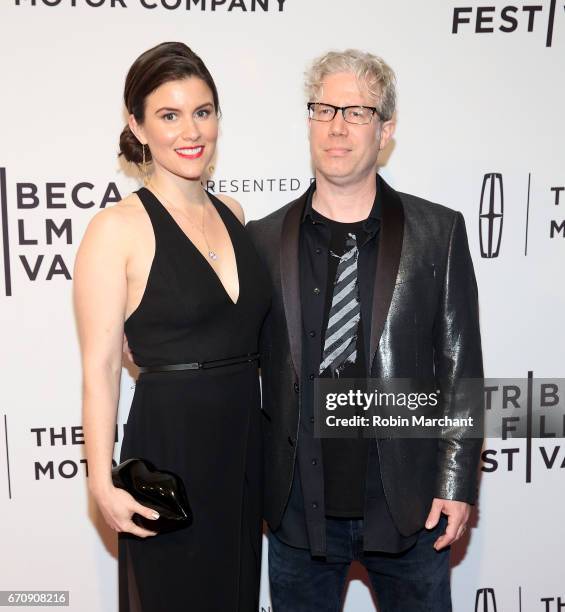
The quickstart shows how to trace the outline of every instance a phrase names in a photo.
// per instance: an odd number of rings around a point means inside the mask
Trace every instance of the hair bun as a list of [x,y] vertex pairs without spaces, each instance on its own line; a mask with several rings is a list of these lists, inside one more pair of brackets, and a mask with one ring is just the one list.
[[[119,148],[120,150],[119,155],[123,155],[126,160],[140,165],[143,161],[143,146],[133,133],[128,125],[126,125],[121,133],[119,141]],[[146,147],[145,152],[146,162],[151,161],[151,154],[149,148]]]

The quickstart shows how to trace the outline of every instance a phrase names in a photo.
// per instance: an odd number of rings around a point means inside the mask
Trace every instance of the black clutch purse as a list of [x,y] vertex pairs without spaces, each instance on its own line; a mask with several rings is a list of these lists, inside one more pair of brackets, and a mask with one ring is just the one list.
[[182,479],[177,475],[171,472],[156,469],[154,465],[147,460],[139,458],[131,458],[112,468],[112,479],[114,486],[125,490],[129,493],[140,503],[158,512],[160,516],[157,520],[147,519],[136,513],[132,518],[134,523],[146,529],[159,532],[171,531],[187,527],[192,524],[193,516]]

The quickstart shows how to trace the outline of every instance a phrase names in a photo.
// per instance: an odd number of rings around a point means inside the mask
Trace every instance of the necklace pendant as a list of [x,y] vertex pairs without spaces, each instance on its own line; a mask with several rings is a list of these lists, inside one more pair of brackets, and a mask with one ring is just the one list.
[[208,256],[209,254],[210,259],[215,260],[219,259],[218,258],[218,256],[213,250],[209,250]]

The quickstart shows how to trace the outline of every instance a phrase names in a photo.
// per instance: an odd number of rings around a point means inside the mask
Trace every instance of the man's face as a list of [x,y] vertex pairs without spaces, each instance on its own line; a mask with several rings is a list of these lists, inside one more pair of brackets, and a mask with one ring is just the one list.
[[[379,151],[386,146],[394,131],[393,121],[382,122],[375,113],[370,123],[363,125],[352,124],[345,121],[339,110],[331,122],[309,120],[309,133],[312,162],[317,173],[333,183],[343,185],[355,183],[376,172],[376,164]],[[324,79],[320,99],[315,101],[342,107],[356,105],[375,107],[378,101],[371,97],[362,83],[358,82],[356,77],[352,72],[330,74]]]

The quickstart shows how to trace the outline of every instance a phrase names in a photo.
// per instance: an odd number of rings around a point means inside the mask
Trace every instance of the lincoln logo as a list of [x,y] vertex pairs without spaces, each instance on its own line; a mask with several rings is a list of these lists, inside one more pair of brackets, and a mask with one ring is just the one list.
[[475,607],[474,612],[497,612],[496,600],[493,588],[482,588],[477,590],[476,596]]
[[486,258],[493,258],[498,257],[500,249],[502,235],[504,203],[502,175],[499,173],[490,173],[484,175],[481,193],[480,205],[479,226],[481,257]]

